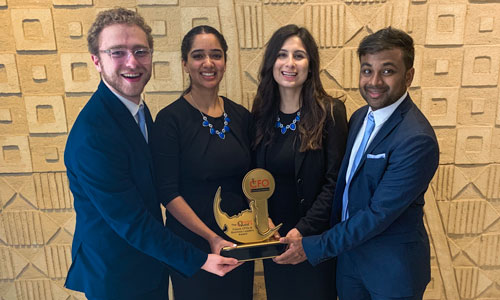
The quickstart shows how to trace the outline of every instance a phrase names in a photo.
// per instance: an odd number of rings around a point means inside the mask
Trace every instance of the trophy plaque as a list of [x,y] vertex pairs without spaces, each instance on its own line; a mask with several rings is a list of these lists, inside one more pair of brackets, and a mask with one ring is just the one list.
[[240,243],[235,247],[224,247],[221,251],[221,256],[237,258],[240,261],[245,261],[275,257],[279,255],[285,251],[286,244],[281,243],[273,237],[275,232],[283,225],[280,224],[273,228],[269,228],[268,219],[268,210],[267,201],[273,193],[275,188],[275,184],[273,176],[268,171],[258,168],[250,171],[245,175],[242,184],[242,188],[245,195],[249,201],[249,209],[242,211],[236,215],[230,217],[220,208],[221,196],[221,187],[219,187],[214,198],[214,215],[217,223],[227,236]]

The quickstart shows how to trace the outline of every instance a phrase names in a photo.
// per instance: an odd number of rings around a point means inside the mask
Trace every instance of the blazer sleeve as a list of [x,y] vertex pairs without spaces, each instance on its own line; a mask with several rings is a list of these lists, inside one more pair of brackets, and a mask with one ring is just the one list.
[[131,176],[130,156],[125,150],[130,145],[121,137],[108,133],[98,132],[100,133],[88,135],[85,142],[81,143],[75,152],[78,181],[83,190],[102,217],[117,234],[132,246],[146,254],[164,262],[182,274],[190,276],[199,270],[207,258],[207,254],[197,249],[174,234],[164,227],[162,223],[155,219],[144,206],[141,194],[138,190]]
[[329,230],[322,234],[303,238],[302,242],[304,250],[309,261],[314,265],[333,257],[337,256],[341,253],[356,247],[386,230],[397,218],[403,214],[408,207],[424,194],[438,166],[439,149],[435,137],[425,133],[409,134],[409,135],[398,143],[390,157],[385,171],[369,202],[368,206],[358,211],[346,221],[337,224]]
[[340,166],[345,152],[347,136],[348,132],[346,110],[344,103],[339,100],[335,100],[333,108],[334,118],[328,117],[325,126],[323,144],[323,151],[325,156],[326,168],[324,176],[324,183],[321,187],[320,191],[312,205],[296,225],[296,227],[303,236],[308,236],[314,234],[318,234],[329,228],[333,198],[335,191]]

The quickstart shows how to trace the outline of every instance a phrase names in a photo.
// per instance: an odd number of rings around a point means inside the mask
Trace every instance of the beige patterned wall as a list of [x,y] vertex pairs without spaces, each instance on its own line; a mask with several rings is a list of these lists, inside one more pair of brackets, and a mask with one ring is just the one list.
[[[97,12],[118,5],[134,9],[141,13],[153,28],[155,47],[153,76],[145,91],[145,98],[154,113],[178,97],[187,79],[182,72],[179,49],[182,35],[194,25],[209,24],[221,29],[230,45],[227,72],[220,92],[249,107],[257,85],[257,74],[266,41],[277,28],[288,23],[300,24],[310,29],[321,48],[321,75],[328,92],[345,99],[349,114],[364,103],[357,90],[359,64],[355,52],[361,37],[389,25],[405,29],[416,41],[416,74],[410,93],[435,128],[441,147],[440,166],[427,195],[425,222],[430,233],[432,249],[432,280],[427,289],[424,299],[447,300],[470,299],[500,299],[500,110],[499,92],[500,48],[500,0],[232,0],[0,0],[0,299],[85,299],[82,295],[62,288],[70,260],[70,247],[76,218],[62,159],[67,135],[78,113],[98,84],[99,78],[91,63],[86,47],[86,33]],[[264,299],[261,270],[257,274],[256,299]]]

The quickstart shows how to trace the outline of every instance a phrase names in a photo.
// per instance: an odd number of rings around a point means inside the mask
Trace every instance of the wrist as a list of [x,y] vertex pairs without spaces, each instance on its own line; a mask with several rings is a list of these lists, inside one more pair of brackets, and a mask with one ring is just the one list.
[[212,232],[212,234],[209,234],[206,239],[209,243],[212,243],[217,241],[222,238],[216,234]]

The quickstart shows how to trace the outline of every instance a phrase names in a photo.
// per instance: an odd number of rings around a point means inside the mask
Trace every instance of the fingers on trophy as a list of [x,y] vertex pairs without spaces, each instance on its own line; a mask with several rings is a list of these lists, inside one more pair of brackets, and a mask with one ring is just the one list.
[[269,258],[277,256],[284,252],[286,245],[281,243],[274,238],[274,234],[281,228],[282,224],[277,225],[273,229],[269,227],[268,216],[269,218],[267,200],[273,194],[275,187],[274,177],[268,171],[258,168],[248,172],[244,178],[242,184],[243,192],[248,199],[250,208],[242,211],[234,216],[229,216],[221,209],[220,204],[222,200],[221,195],[221,187],[219,187],[215,195],[213,208],[216,221],[218,225],[224,232],[227,236],[241,244],[234,247],[226,247],[222,249],[221,254],[223,256],[236,258],[240,261],[244,261]]

